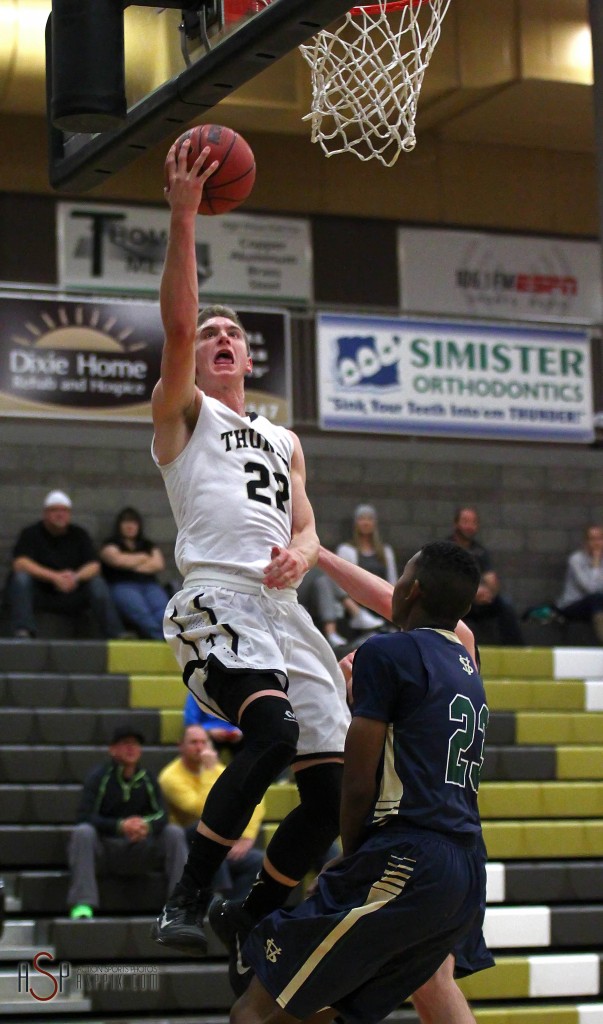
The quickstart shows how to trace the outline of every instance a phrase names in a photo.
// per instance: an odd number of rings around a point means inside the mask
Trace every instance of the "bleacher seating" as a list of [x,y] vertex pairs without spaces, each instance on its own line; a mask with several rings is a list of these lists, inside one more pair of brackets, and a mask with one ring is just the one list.
[[[165,899],[163,876],[157,874],[141,882],[109,877],[101,879],[102,910],[92,921],[72,922],[66,914],[66,840],[75,817],[82,779],[103,758],[115,721],[134,718],[147,736],[143,762],[156,772],[174,755],[180,732],[184,690],[168,647],[152,642],[4,641],[0,641],[0,693],[5,714],[0,718],[0,872],[6,881],[8,920],[0,946],[0,1002],[6,1014],[16,1013],[22,1021],[39,1017],[40,1007],[61,1019],[96,1024],[119,1016],[119,1021],[225,1024],[231,1000],[223,949],[211,935],[208,959],[195,962],[154,944],[149,937],[150,921]],[[461,983],[480,1024],[596,1024],[603,1022],[601,934],[603,930],[603,664],[602,650],[486,648],[483,652],[483,670],[491,712],[479,798],[489,852],[486,936],[498,966]],[[55,957],[49,969],[68,962],[71,971],[62,992],[44,1005],[18,989],[18,963],[29,962],[40,949]],[[267,794],[267,838],[297,799],[294,785],[275,784]],[[417,1022],[408,1003],[394,1015],[395,1022]]]

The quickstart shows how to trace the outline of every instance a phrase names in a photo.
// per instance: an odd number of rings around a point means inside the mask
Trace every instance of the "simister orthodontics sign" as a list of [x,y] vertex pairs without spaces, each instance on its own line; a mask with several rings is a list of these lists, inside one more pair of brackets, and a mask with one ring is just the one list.
[[317,346],[320,420],[323,429],[519,440],[585,442],[593,441],[592,377],[590,336],[585,330],[556,329],[347,316],[323,314],[317,320]]

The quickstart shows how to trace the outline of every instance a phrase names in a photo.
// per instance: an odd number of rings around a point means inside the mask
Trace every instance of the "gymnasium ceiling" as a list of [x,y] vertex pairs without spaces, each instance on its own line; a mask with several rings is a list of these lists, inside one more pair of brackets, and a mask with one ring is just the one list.
[[[504,145],[593,154],[595,149],[592,98],[593,71],[587,0],[452,0],[441,38],[425,78],[419,107],[418,138],[430,134],[449,142]],[[50,0],[0,0],[0,130],[8,141],[10,126],[40,125],[45,111],[44,25],[51,6]],[[301,118],[308,110],[309,92],[308,69],[297,52],[290,54],[220,104],[220,121],[243,131],[308,136],[310,128]],[[154,87],[152,62],[147,55],[159,53],[159,47],[145,39],[127,63],[129,83],[133,74],[142,93]],[[0,179],[0,189],[18,191],[19,181],[10,190],[5,177]],[[33,191],[44,191],[44,185],[33,186]]]

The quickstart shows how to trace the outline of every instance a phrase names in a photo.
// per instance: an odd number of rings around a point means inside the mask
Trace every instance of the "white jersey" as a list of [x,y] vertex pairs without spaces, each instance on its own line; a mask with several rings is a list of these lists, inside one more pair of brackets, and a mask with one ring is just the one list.
[[153,449],[153,457],[162,474],[178,531],[175,549],[175,560],[181,575],[186,578],[192,570],[212,571],[245,576],[261,580],[265,566],[270,562],[272,546],[289,547],[292,528],[291,463],[294,447],[290,432],[259,415],[241,416],[216,399],[203,395],[199,417],[192,435],[183,451],[169,464],[160,467]]

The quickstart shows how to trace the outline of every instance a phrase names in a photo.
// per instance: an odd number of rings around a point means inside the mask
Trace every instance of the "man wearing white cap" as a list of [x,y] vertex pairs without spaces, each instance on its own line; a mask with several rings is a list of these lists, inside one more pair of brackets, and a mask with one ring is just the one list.
[[52,490],[46,496],[43,503],[42,520],[22,529],[13,551],[12,573],[9,583],[9,598],[14,637],[27,638],[36,636],[35,609],[74,616],[89,606],[105,637],[117,637],[124,631],[112,602],[106,583],[100,575],[100,563],[90,536],[83,528],[71,523],[72,501],[62,490]]

